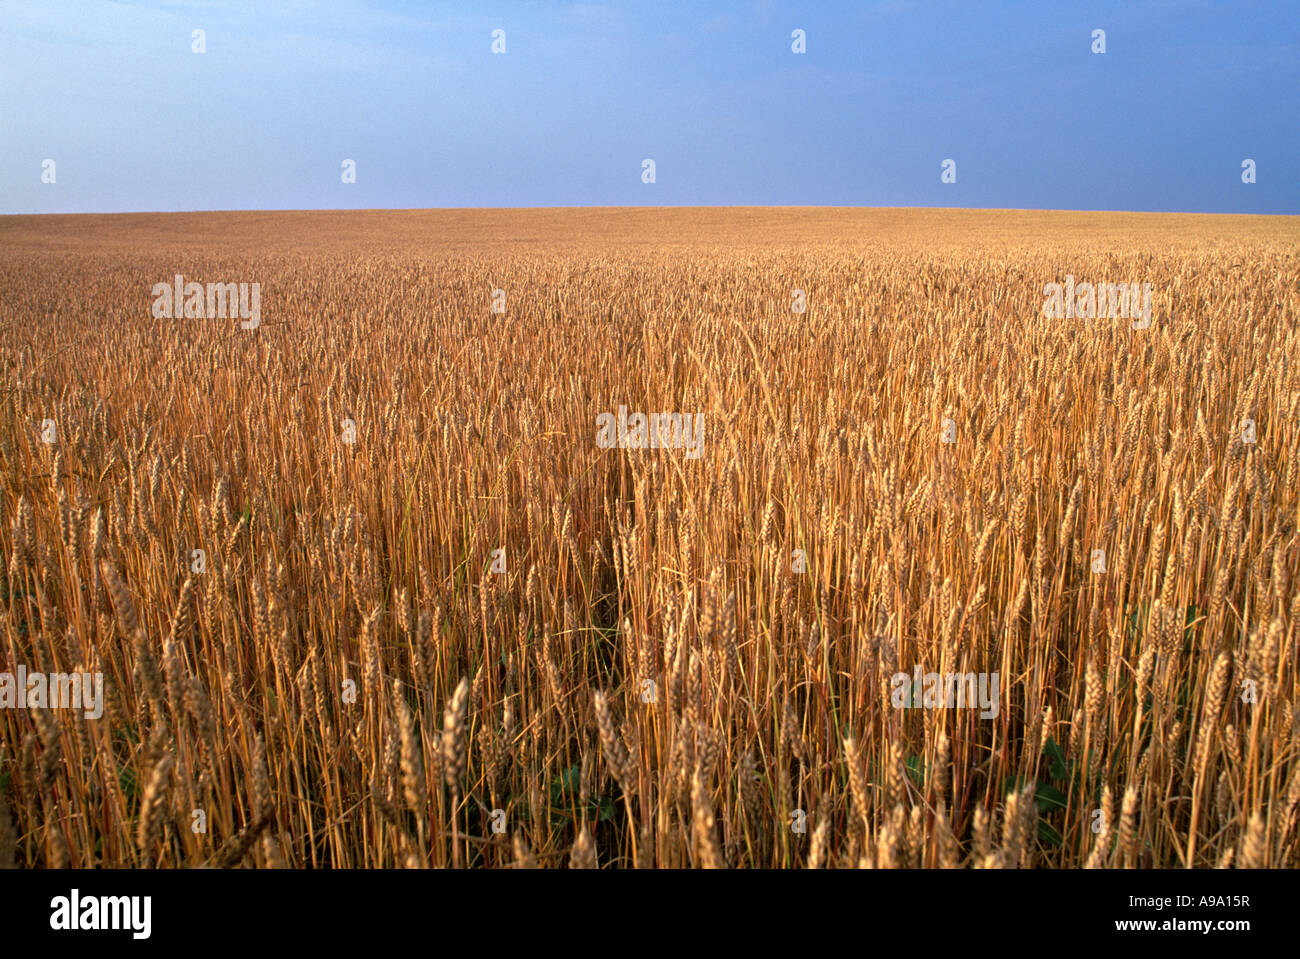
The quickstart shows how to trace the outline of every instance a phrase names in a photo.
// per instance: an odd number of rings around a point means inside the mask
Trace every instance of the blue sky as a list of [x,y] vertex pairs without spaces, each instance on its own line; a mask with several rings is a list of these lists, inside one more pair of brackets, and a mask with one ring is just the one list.
[[[657,2],[293,2],[136,3],[0,0],[0,213],[97,212],[170,210],[613,205],[813,205],[989,207],[1300,214],[1300,3],[1201,0],[978,2],[972,0]],[[1256,160],[1257,183],[1241,183],[1242,159]],[[957,183],[941,184],[941,162],[956,161]],[[357,183],[340,182],[343,159],[356,161]],[[194,28],[206,30],[206,54],[191,52]],[[795,28],[806,30],[806,54],[790,51]],[[1092,30],[1106,30],[1106,53],[1092,53]],[[505,30],[506,53],[491,52],[493,29]],[[656,183],[640,180],[645,157],[656,162]],[[55,160],[55,183],[40,182],[46,158]]]

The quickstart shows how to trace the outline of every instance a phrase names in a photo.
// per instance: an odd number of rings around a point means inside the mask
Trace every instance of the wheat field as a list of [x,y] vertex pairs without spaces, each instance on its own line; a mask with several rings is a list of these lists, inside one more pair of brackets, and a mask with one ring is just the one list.
[[[103,715],[9,701],[0,711],[0,866],[612,868],[1293,867],[1300,863],[1300,686],[1294,657],[1300,636],[1300,228],[1297,218],[1003,211],[682,208],[189,214],[0,218],[0,672],[103,674]],[[1045,319],[1043,286],[1066,278],[1152,284],[1155,305],[1149,329],[1121,317]],[[225,318],[155,318],[153,286],[185,281],[261,284],[260,326]],[[700,414],[699,450],[601,447],[596,417],[620,409]],[[897,708],[898,673],[997,675],[997,708]]]

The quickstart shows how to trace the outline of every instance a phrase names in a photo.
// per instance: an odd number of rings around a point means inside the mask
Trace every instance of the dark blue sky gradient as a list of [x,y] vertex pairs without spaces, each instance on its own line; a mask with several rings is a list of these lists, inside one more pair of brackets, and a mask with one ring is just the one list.
[[[1300,2],[1069,2],[755,2],[677,3],[461,2],[74,3],[63,0],[0,0],[0,213],[180,210],[612,205],[851,205],[1300,213]],[[191,29],[206,29],[207,53],[191,53]],[[340,182],[342,159],[357,161],[357,184]],[[939,182],[944,158],[957,161],[957,183]],[[807,54],[790,52],[795,27],[807,32]],[[641,160],[657,163],[657,183],[641,183]],[[506,54],[489,50],[494,28],[506,30]],[[43,159],[56,160],[57,183],[41,183]],[[1106,54],[1090,52],[1094,28],[1106,30]],[[1241,183],[1241,161],[1257,163],[1257,183]]]

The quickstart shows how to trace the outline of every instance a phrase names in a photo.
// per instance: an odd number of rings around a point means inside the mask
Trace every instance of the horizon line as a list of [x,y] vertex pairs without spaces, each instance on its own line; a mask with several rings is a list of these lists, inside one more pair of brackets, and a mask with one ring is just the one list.
[[1298,217],[1300,213],[1221,212],[1192,210],[1141,210],[1137,209],[1006,207],[970,207],[821,204],[735,204],[719,205],[697,204],[621,205],[577,204],[573,205],[409,207],[362,207],[224,208],[173,210],[127,210],[35,213],[27,212],[0,212],[0,219],[22,217],[36,218],[110,216],[171,216],[203,214],[348,213],[412,213],[489,211],[512,212],[539,212],[580,210],[629,212],[634,211],[689,210],[729,211],[758,210],[880,210],[979,213],[1067,213],[1239,217]]

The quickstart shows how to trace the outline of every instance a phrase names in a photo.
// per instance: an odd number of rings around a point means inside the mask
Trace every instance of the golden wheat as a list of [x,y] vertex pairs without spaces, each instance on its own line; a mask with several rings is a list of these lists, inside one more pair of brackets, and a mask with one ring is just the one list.
[[[1300,536],[1300,234],[1294,218],[793,209],[247,214],[4,219],[0,226],[0,506],[0,671],[102,673],[103,716],[62,709],[0,709],[0,866],[81,866],[868,867],[1295,866],[1300,859],[1300,759],[1296,735]],[[153,319],[150,289],[180,273],[204,282],[260,282],[262,325],[249,331],[232,319]],[[1043,287],[1068,275],[1154,285],[1154,322],[1043,317]],[[595,417],[619,409],[702,413],[702,450],[600,448]],[[1000,675],[999,711],[894,708],[890,677],[914,671]]]

